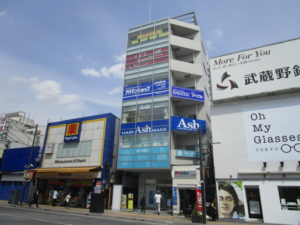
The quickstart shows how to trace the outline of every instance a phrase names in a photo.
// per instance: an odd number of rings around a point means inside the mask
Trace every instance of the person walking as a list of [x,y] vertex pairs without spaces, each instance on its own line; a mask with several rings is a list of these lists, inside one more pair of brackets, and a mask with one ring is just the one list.
[[145,214],[145,210],[146,202],[145,194],[143,194],[143,195],[140,202],[141,209],[141,213]]
[[160,215],[160,209],[161,199],[162,197],[159,191],[157,191],[157,192],[154,196],[156,208],[157,215]]
[[58,196],[58,191],[55,189],[53,193],[52,200],[52,206],[55,206],[56,205],[56,201]]
[[72,193],[68,193],[65,198],[64,200],[65,202],[65,206],[68,207],[70,206],[71,194]]
[[40,191],[36,190],[33,195],[32,198],[32,199],[29,204],[29,207],[31,207],[31,205],[35,203],[37,208],[39,207],[38,204],[39,192]]

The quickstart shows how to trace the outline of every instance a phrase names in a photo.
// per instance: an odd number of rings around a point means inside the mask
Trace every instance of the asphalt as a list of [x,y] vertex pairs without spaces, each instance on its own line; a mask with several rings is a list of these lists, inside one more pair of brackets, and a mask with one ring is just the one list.
[[[65,207],[57,206],[53,207],[48,205],[39,205],[39,208],[32,204],[31,209],[47,211],[56,211],[62,213],[77,214],[86,215],[99,216],[99,218],[104,217],[112,217],[120,219],[129,220],[148,222],[160,224],[175,224],[173,225],[182,224],[196,224],[191,222],[191,218],[187,218],[183,216],[179,215],[171,215],[171,213],[167,211],[161,211],[160,215],[157,215],[154,210],[146,210],[146,214],[141,214],[139,209],[131,211],[124,210],[122,211],[105,210],[104,213],[93,213],[88,210],[90,209],[81,208]],[[207,219],[207,224],[215,225],[232,225],[230,224],[239,225],[248,225],[254,224],[259,225],[264,223],[258,221],[250,222],[235,220],[226,221],[224,220],[212,221],[209,219]],[[29,208],[28,204],[26,203],[19,205],[8,204],[8,200],[0,200],[0,205],[4,207],[18,207]]]

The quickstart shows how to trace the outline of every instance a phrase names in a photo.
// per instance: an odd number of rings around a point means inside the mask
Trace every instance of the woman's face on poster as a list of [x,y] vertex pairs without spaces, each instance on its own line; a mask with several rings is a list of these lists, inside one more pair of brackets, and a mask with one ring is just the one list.
[[220,189],[222,190],[219,190],[219,197],[220,207],[221,217],[224,218],[232,218],[233,208],[234,210],[235,204],[233,196],[227,191],[225,190]]

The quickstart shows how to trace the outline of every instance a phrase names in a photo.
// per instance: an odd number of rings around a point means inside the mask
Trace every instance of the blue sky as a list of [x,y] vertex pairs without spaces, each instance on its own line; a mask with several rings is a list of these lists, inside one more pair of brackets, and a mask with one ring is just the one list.
[[[125,0],[0,0],[0,113],[22,111],[41,124],[46,124],[48,120],[53,121],[110,112],[120,117],[123,79],[124,57],[126,46],[128,29],[148,22],[150,17],[151,21],[175,16],[194,11],[196,15],[209,56],[212,57],[246,49],[300,37],[300,0],[150,0]],[[151,4],[151,16],[149,16],[149,8]]]

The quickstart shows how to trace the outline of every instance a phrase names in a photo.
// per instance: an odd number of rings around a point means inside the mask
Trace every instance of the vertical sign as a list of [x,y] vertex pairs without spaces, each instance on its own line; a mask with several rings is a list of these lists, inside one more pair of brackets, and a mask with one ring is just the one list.
[[172,200],[173,206],[175,206],[177,205],[177,188],[175,187],[174,186],[172,190],[173,194],[172,193],[173,202]]
[[197,211],[200,213],[202,213],[203,206],[202,201],[202,187],[200,186],[198,186],[196,190],[196,197],[197,207]]

